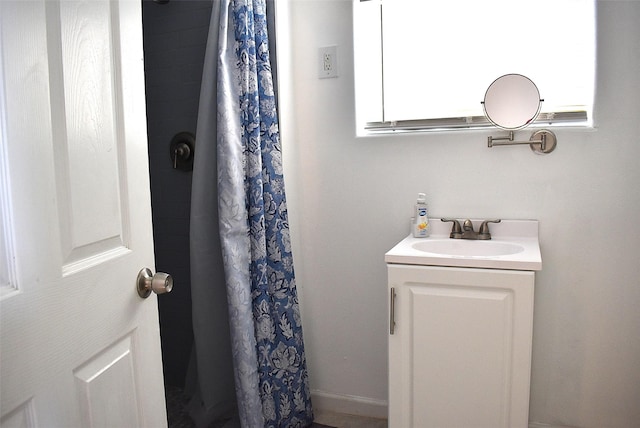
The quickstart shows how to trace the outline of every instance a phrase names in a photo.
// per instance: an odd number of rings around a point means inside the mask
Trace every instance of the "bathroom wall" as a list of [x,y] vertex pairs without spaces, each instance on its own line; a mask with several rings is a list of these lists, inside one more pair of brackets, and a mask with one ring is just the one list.
[[[411,207],[418,192],[426,191],[433,216],[490,218],[539,219],[543,269],[537,276],[536,287],[530,416],[533,423],[579,427],[640,427],[640,222],[636,219],[640,206],[640,1],[598,1],[596,128],[592,130],[555,129],[559,143],[552,155],[536,156],[525,146],[486,148],[486,137],[495,131],[469,131],[355,138],[354,119],[351,0],[284,0],[278,3],[282,141],[292,237],[314,405],[384,416],[387,391],[387,306],[385,252],[407,234]],[[339,78],[318,80],[318,47],[337,44]],[[542,47],[532,49],[532,60],[545,53]]]
[[190,272],[189,258],[189,227],[191,172],[174,170],[169,154],[170,141],[176,133],[184,131],[195,133],[201,76],[212,1],[174,0],[162,5],[146,0],[142,1],[144,37],[146,92],[151,185],[156,269],[171,274],[175,280],[172,293],[158,296],[165,383],[174,386],[183,386],[193,341],[191,318]]

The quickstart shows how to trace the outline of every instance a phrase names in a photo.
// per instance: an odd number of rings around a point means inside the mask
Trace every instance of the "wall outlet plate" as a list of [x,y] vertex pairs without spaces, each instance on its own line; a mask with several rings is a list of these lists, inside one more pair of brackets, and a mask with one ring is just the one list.
[[338,77],[337,56],[337,46],[328,46],[324,47],[319,47],[319,78],[331,78]]

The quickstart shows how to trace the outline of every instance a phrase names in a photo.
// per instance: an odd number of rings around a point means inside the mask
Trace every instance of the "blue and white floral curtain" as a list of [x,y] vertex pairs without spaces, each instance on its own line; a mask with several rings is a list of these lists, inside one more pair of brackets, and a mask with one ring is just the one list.
[[[226,285],[236,394],[241,425],[245,428],[268,427],[307,427],[313,420],[301,324],[290,243],[275,92],[270,59],[265,0],[220,0],[217,54],[217,71],[216,104],[216,126],[211,127],[217,134],[217,152],[211,156],[217,159],[217,198],[220,244]],[[198,136],[198,158],[203,144],[211,144]],[[200,112],[198,127],[207,118]],[[199,355],[198,368],[206,363]],[[192,227],[192,240],[199,233]],[[194,166],[194,181],[199,166]],[[200,169],[206,169],[201,160]]]

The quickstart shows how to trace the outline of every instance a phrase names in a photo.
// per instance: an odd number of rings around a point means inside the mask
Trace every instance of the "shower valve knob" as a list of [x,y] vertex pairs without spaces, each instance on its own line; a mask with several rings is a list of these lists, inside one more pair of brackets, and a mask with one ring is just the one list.
[[188,161],[191,155],[191,149],[186,143],[182,142],[177,144],[174,150],[173,159],[174,163],[172,168],[177,169],[178,161],[182,161],[184,162]]
[[138,274],[136,284],[138,295],[143,298],[147,298],[151,293],[152,291],[157,294],[170,293],[173,287],[173,280],[170,274],[159,272],[153,275],[150,269],[144,267]]
[[193,164],[195,152],[195,136],[189,132],[180,132],[173,137],[170,143],[170,155],[173,167],[175,169],[186,171],[191,171],[193,168]]

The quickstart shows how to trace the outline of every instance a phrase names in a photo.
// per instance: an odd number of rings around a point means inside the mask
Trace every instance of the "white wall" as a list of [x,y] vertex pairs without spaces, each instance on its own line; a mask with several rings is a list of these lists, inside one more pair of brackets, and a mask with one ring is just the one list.
[[[596,109],[597,130],[585,131],[555,129],[559,145],[551,155],[536,156],[525,146],[486,148],[487,130],[355,139],[354,119],[351,0],[283,0],[281,16],[280,41],[288,31],[290,40],[281,46],[282,132],[291,227],[312,389],[316,392],[316,406],[340,407],[340,398],[353,399],[352,408],[379,415],[387,396],[387,325],[385,252],[408,233],[409,212],[419,190],[427,192],[433,217],[539,218],[544,269],[537,275],[536,290],[530,420],[543,423],[587,427],[640,427],[640,218],[640,77],[640,1],[598,1],[598,55]],[[339,78],[317,79],[317,48],[338,44]],[[531,52],[532,60],[545,53],[538,47]]]

